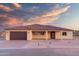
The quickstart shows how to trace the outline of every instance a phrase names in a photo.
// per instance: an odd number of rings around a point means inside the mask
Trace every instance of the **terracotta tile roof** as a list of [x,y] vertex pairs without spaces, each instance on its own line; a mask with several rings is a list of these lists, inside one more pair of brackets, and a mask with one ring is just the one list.
[[10,28],[5,29],[8,30],[64,30],[69,31],[73,31],[73,30],[65,28],[58,27],[49,25],[43,25],[37,24],[33,24],[33,25],[21,26],[17,26]]

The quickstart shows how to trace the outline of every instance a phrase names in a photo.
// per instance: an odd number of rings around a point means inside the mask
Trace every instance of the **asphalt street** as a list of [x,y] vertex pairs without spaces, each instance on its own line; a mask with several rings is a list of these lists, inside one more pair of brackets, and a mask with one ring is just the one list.
[[77,48],[33,48],[29,49],[0,49],[0,56],[79,56],[79,49]]

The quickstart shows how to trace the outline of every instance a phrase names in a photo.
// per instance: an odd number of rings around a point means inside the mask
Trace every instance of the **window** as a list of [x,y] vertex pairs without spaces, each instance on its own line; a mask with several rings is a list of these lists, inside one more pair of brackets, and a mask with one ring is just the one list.
[[41,31],[33,31],[33,33],[32,31],[33,35],[44,35],[45,32]]
[[63,32],[62,34],[63,36],[67,36],[67,32]]

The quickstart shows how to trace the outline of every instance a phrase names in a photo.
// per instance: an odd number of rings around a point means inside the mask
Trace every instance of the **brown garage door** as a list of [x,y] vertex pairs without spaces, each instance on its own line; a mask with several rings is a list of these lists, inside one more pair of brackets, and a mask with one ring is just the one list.
[[10,40],[27,40],[27,32],[10,32]]

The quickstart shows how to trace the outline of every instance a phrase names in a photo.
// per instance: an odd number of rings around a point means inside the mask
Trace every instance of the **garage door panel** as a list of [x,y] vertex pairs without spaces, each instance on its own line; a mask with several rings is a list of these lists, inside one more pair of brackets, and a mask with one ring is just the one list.
[[10,35],[10,39],[13,40],[27,40],[27,32],[11,32]]

